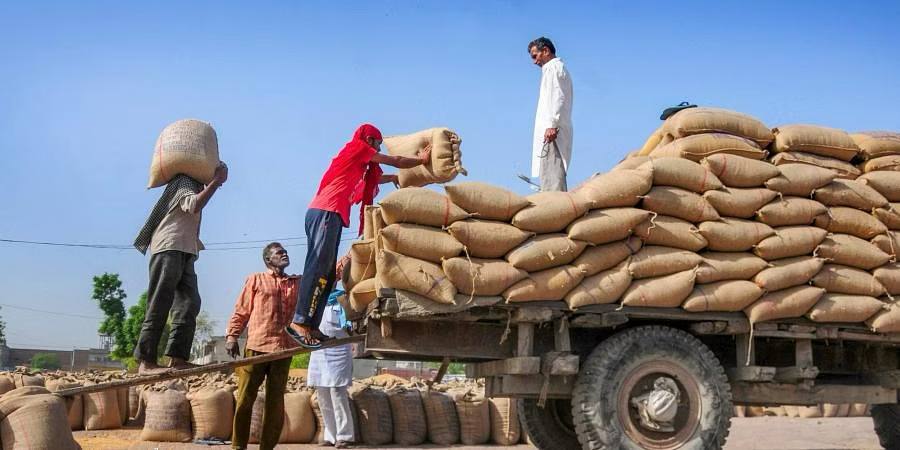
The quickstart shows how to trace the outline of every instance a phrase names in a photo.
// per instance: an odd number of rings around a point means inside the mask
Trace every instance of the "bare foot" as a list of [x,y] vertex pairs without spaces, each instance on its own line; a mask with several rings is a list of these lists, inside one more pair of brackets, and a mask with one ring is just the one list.
[[200,367],[199,365],[191,363],[181,358],[171,357],[169,367],[175,370],[181,370],[193,368]]
[[316,345],[320,344],[319,340],[314,337],[313,330],[309,327],[295,323],[292,323],[288,326],[296,332],[301,336],[302,336],[312,345]]
[[159,365],[155,363],[147,361],[141,361],[138,370],[138,375],[155,375],[170,372],[172,369],[165,367]]

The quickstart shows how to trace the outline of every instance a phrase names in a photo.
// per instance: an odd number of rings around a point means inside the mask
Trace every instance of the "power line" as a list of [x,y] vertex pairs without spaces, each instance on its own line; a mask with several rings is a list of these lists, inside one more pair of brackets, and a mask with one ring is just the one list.
[[[259,246],[246,246],[242,247],[235,247],[213,248],[206,248],[205,251],[228,250],[242,250],[249,249],[260,250]],[[298,243],[294,244],[283,244],[284,247],[305,247],[309,244],[305,243]],[[351,238],[345,238],[340,240],[339,242],[344,242],[353,241],[357,240],[356,236]],[[265,242],[270,242],[269,240]]]
[[0,306],[9,308],[29,311],[54,315],[69,317],[75,317],[87,319],[104,320],[104,319],[100,317],[84,315],[75,313],[66,313],[55,311],[44,310],[16,305],[1,303],[0,302]]
[[[24,240],[0,238],[0,242],[16,244],[50,246],[101,249],[127,250],[134,249],[133,245],[113,244],[81,243]],[[265,243],[279,241],[304,240],[307,236],[298,236],[294,237],[285,237],[260,240],[229,241],[204,243],[205,246],[228,245],[258,243]],[[229,250],[258,249],[257,245],[250,247],[230,247],[208,248],[205,250]],[[342,239],[342,241],[352,240],[356,239],[355,233],[351,231],[344,231],[341,236],[352,236],[348,239]],[[285,244],[285,246],[306,246],[306,243],[295,243],[293,244]]]

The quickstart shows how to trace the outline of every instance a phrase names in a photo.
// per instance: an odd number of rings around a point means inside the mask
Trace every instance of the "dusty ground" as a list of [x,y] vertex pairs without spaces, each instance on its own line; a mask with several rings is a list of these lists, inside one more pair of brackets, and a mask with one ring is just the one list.
[[[733,420],[730,437],[726,446],[726,450],[875,450],[880,448],[872,428],[871,418],[847,418],[801,419],[774,417],[738,418]],[[75,437],[85,450],[184,450],[227,449],[227,446],[211,447],[187,444],[155,443],[137,441],[140,431],[132,429],[98,432],[76,432]],[[286,445],[278,447],[287,450],[322,448],[315,445]],[[500,447],[476,446],[453,447],[460,450],[495,450]],[[505,447],[519,450],[526,450],[532,447],[521,445],[516,447]],[[436,446],[422,446],[421,448],[441,448]]]

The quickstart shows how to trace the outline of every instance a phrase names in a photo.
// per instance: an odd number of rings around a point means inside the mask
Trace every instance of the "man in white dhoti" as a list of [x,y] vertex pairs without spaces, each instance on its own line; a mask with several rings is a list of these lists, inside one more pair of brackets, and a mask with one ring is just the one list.
[[534,63],[541,67],[542,73],[538,103],[535,119],[531,177],[540,177],[540,191],[567,191],[566,175],[572,152],[573,128],[571,115],[573,99],[573,90],[571,78],[562,60],[556,56],[555,46],[548,38],[541,37],[529,43],[528,50]]
[[[352,346],[348,344],[328,348],[312,352],[308,368],[308,386],[315,387],[325,427],[323,434],[324,445],[333,445],[337,448],[346,448],[354,442],[353,416],[349,399],[348,388],[352,382]],[[324,335],[335,338],[348,337],[343,311],[337,299],[339,295],[344,295],[343,291],[333,291],[329,297],[325,307],[319,329]],[[342,270],[340,262],[338,272]]]

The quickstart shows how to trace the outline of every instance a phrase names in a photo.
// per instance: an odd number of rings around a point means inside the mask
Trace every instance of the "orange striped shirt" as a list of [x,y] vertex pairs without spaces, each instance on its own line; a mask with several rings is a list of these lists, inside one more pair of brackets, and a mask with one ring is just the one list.
[[271,271],[252,274],[248,276],[243,289],[236,302],[233,314],[228,322],[226,336],[239,337],[246,327],[248,332],[246,348],[259,352],[267,353],[297,347],[296,342],[283,331],[292,321],[296,305],[300,281],[300,276],[294,275],[277,276]]

